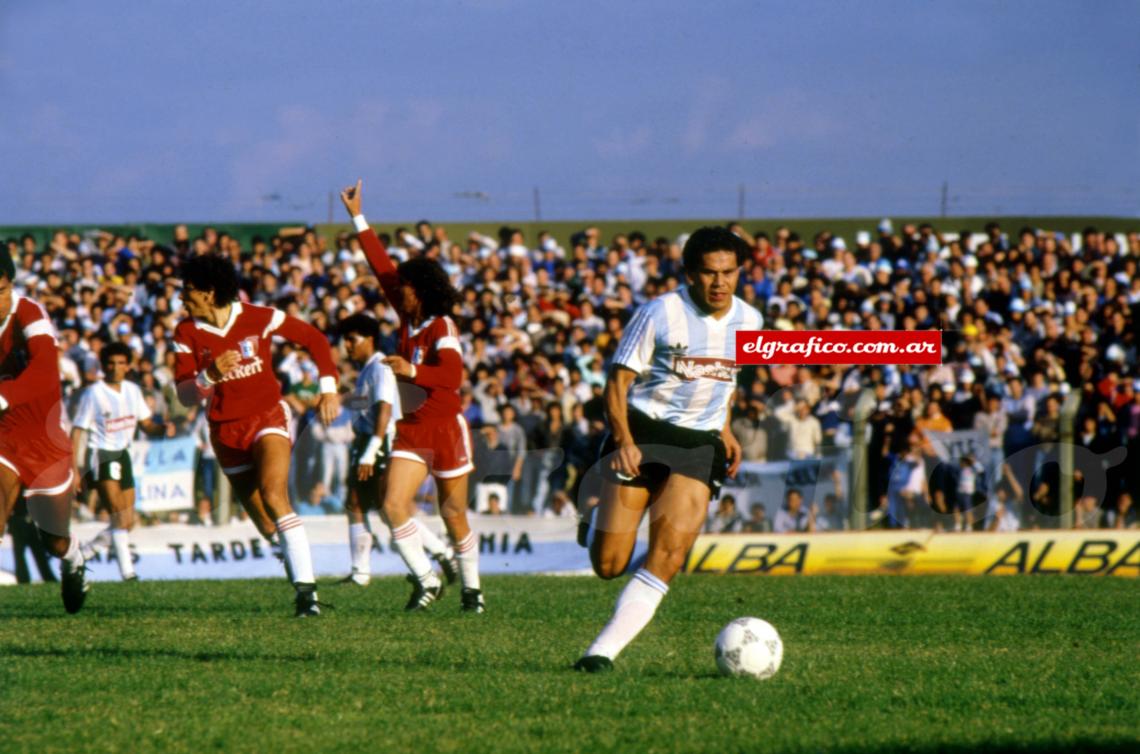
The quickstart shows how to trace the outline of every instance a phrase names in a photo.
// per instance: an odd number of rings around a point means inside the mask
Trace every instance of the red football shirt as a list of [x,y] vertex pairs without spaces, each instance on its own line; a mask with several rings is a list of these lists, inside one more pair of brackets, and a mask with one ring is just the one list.
[[[335,393],[337,389],[337,373],[329,344],[324,335],[313,326],[276,309],[235,301],[226,324],[221,329],[189,317],[183,320],[175,328],[173,348],[176,354],[175,377],[180,396],[200,399],[212,393],[208,417],[211,422],[225,422],[264,412],[282,399],[281,389],[272,369],[272,336],[279,336],[304,348],[319,368],[321,393]],[[205,390],[196,381],[197,376],[223,353],[230,350],[237,351],[241,357],[239,365],[216,384]]]
[[[462,412],[459,390],[464,378],[464,372],[458,328],[449,316],[434,316],[414,328],[401,321],[398,342],[399,355],[415,366],[416,373],[413,379],[400,378],[403,421],[416,422],[432,419],[453,417]],[[353,219],[365,254],[389,302],[398,300],[400,283],[397,269],[377,235],[360,215]]]
[[33,300],[14,293],[10,314],[0,324],[0,410],[0,434],[23,439],[49,438],[54,444],[70,449],[70,441],[63,427],[62,397],[60,385],[59,358],[54,328],[43,307]]

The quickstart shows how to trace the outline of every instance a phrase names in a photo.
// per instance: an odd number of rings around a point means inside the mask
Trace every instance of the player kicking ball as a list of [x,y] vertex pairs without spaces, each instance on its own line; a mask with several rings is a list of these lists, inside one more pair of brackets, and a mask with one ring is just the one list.
[[131,450],[136,429],[139,425],[149,434],[160,435],[166,430],[166,425],[155,422],[139,387],[127,379],[132,355],[129,347],[122,343],[112,343],[103,347],[99,355],[104,377],[86,388],[81,396],[73,423],[72,440],[75,457],[75,474],[97,491],[101,507],[109,512],[111,525],[93,540],[82,546],[85,559],[91,560],[99,548],[111,547],[115,554],[123,581],[136,581],[138,577],[135,571],[129,546],[129,531],[134,525],[135,488]]
[[61,422],[63,408],[55,331],[42,305],[14,292],[15,266],[9,254],[0,252],[0,537],[23,489],[28,508],[48,552],[61,560],[62,599],[67,613],[77,613],[82,607],[89,589],[79,540],[70,533],[71,503],[77,481],[73,473],[71,442]]
[[295,614],[299,617],[320,615],[310,546],[304,526],[290,504],[287,487],[291,453],[291,417],[272,367],[272,337],[281,337],[305,349],[317,365],[320,376],[318,415],[327,427],[340,412],[336,369],[327,339],[317,328],[277,310],[238,301],[238,279],[231,261],[212,253],[188,258],[182,263],[183,299],[189,317],[180,322],[174,332],[175,376],[180,401],[186,406],[196,405],[209,396],[208,418],[212,445],[220,465],[259,532],[271,542],[278,535],[288,574],[295,588]]
[[461,578],[461,611],[481,614],[485,609],[478,568],[478,542],[467,520],[468,479],[473,467],[470,433],[462,412],[459,391],[465,377],[457,326],[448,315],[459,296],[440,264],[426,257],[415,257],[396,266],[361,212],[361,182],[340,192],[369,263],[379,281],[388,302],[400,317],[398,355],[384,359],[401,382],[402,394],[417,393],[416,400],[402,399],[403,418],[398,422],[383,509],[393,533],[396,548],[410,571],[413,588],[406,610],[424,610],[440,598],[443,587],[424,552],[419,526],[409,516],[416,491],[430,473],[434,477],[440,502],[440,513],[455,551]]
[[[377,510],[387,524],[381,505],[384,495],[396,424],[402,417],[395,375],[375,346],[380,332],[377,320],[366,314],[355,314],[342,321],[339,328],[347,354],[359,370],[354,392],[349,399],[349,406],[354,412],[353,424],[354,440],[350,449],[349,490],[345,508],[349,523],[352,572],[345,581],[362,586],[369,585],[371,576],[371,549],[375,536],[368,523],[368,510]],[[417,526],[425,550],[440,566],[449,585],[458,579],[458,569],[451,549],[432,532],[416,520],[414,506],[407,515]]]
[[707,227],[695,231],[684,246],[683,261],[688,285],[644,304],[631,318],[616,351],[603,395],[611,431],[602,451],[603,485],[599,503],[593,510],[586,538],[594,571],[605,580],[624,574],[630,562],[640,522],[647,509],[651,513],[648,557],[620,593],[612,617],[574,667],[590,673],[612,670],[615,657],[647,626],[705,523],[710,499],[717,494],[726,475],[736,475],[742,449],[729,430],[729,405],[736,387],[735,331],[763,327],[760,313],[735,295],[740,267],[751,252],[747,244],[726,229]]

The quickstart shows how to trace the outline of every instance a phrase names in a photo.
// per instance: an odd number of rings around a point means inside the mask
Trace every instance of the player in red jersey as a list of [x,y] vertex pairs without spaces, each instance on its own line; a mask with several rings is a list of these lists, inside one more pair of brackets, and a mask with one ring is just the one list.
[[88,590],[83,557],[78,539],[70,534],[71,501],[77,481],[72,472],[72,446],[63,425],[63,408],[55,331],[43,307],[31,299],[17,295],[14,290],[15,268],[11,256],[0,250],[0,537],[23,487],[29,509],[47,549],[62,561],[62,598],[67,612],[74,613],[81,609]]
[[443,587],[424,552],[413,514],[415,493],[429,473],[434,477],[440,499],[440,513],[454,547],[462,581],[461,610],[481,614],[485,608],[478,572],[478,542],[467,521],[468,477],[473,468],[470,433],[461,411],[459,389],[465,377],[458,329],[448,314],[459,297],[439,263],[420,256],[396,266],[361,212],[361,180],[340,193],[370,265],[378,278],[387,300],[400,317],[399,354],[385,359],[401,383],[402,418],[398,423],[383,508],[392,529],[396,548],[410,570],[414,589],[406,610],[425,609],[439,598]]
[[180,401],[189,407],[210,396],[208,415],[213,448],[219,462],[260,533],[272,541],[274,534],[279,535],[287,569],[296,589],[296,616],[320,615],[310,548],[304,527],[289,501],[287,487],[291,451],[290,412],[272,368],[272,337],[281,337],[305,348],[319,367],[321,394],[317,410],[326,426],[340,413],[336,369],[328,341],[315,327],[277,310],[238,301],[238,279],[231,261],[211,253],[188,259],[182,264],[183,297],[189,317],[179,323],[174,333],[175,373]]

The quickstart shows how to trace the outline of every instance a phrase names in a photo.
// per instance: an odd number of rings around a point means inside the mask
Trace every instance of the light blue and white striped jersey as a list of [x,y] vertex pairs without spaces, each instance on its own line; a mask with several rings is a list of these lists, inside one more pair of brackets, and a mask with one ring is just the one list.
[[690,296],[687,286],[643,304],[635,313],[624,333],[613,361],[634,371],[639,375],[630,391],[629,405],[655,419],[696,430],[721,430],[726,424],[728,407],[737,384],[735,331],[762,329],[764,317],[753,307],[735,296],[728,314],[719,320],[699,309]]
[[371,357],[358,374],[350,405],[354,412],[352,428],[357,435],[372,435],[379,412],[379,401],[387,402],[392,406],[391,415],[386,434],[394,442],[396,423],[402,416],[396,378],[390,367],[382,362],[383,354],[377,353]]

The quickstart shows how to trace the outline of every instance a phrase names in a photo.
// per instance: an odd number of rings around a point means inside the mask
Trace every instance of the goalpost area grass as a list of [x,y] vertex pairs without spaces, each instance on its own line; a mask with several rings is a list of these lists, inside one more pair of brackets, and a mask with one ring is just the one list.
[[[96,583],[81,614],[65,616],[55,584],[0,589],[0,751],[761,751],[1140,750],[1140,583],[1128,577],[772,577],[680,575],[646,631],[620,656],[611,675],[576,674],[569,667],[608,618],[624,579],[608,582],[586,577],[503,576],[485,578],[488,614],[460,615],[456,588],[428,614],[403,614],[409,586],[400,578],[375,579],[369,588],[322,584],[321,600],[336,605],[320,619],[293,619],[290,587],[283,581]],[[717,676],[712,641],[725,622],[749,614],[775,624],[786,646],[783,667],[769,682]]]

